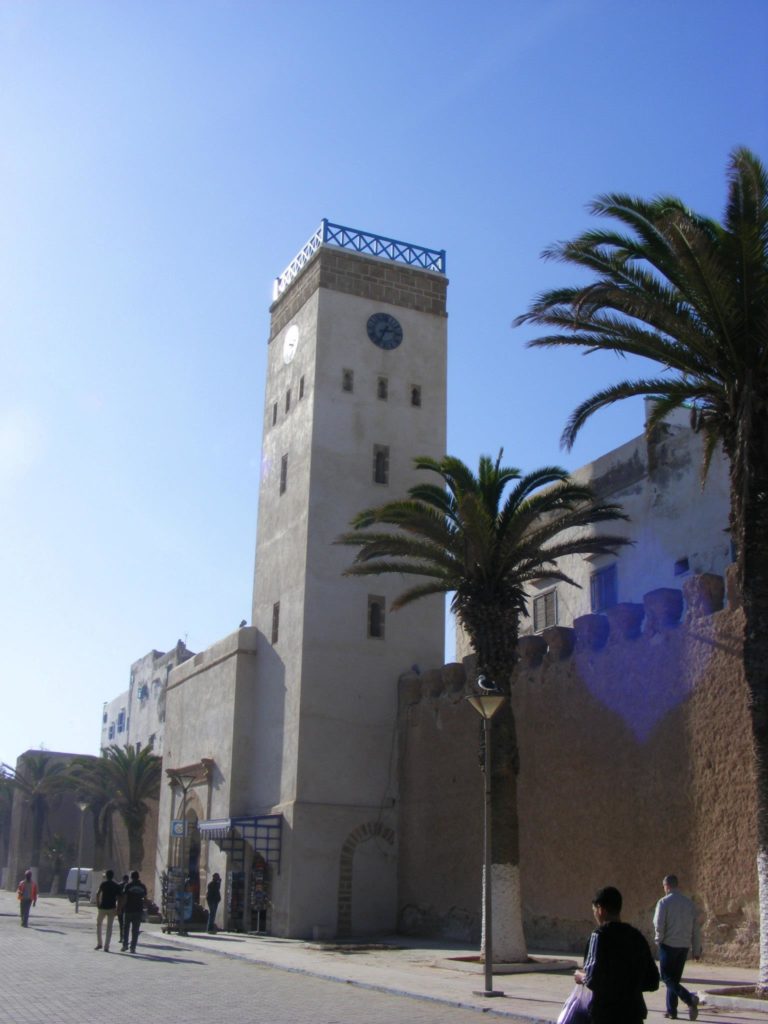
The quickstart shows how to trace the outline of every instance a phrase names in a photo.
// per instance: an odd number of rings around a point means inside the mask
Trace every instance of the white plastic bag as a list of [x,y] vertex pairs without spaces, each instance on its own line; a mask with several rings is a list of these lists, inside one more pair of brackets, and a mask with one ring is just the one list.
[[576,985],[566,1001],[557,1019],[557,1024],[590,1024],[589,1006],[592,994],[590,990],[584,985]]

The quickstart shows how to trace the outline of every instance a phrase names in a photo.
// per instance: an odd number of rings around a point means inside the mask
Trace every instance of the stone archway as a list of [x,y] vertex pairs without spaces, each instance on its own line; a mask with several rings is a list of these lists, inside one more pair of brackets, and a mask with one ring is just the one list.
[[377,821],[366,823],[356,827],[349,835],[342,846],[339,864],[339,878],[337,898],[337,938],[350,937],[352,930],[352,887],[355,849],[362,843],[375,837],[379,837],[391,845],[394,845],[395,831]]

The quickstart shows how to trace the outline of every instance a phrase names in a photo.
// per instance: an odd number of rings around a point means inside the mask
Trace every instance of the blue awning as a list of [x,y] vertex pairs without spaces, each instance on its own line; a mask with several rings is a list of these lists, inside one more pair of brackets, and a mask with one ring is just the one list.
[[255,852],[260,853],[266,862],[276,867],[279,873],[280,866],[282,814],[281,815],[239,816],[198,821],[197,828],[200,833],[220,844],[225,842],[228,846],[234,840],[249,844]]

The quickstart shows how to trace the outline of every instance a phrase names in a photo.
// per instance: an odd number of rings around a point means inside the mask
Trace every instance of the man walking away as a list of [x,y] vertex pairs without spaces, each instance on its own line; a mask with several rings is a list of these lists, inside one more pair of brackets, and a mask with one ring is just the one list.
[[36,905],[38,890],[37,886],[33,879],[32,870],[27,870],[23,878],[19,883],[17,889],[17,896],[20,906],[20,919],[22,927],[28,927],[30,907]]
[[665,896],[658,901],[654,915],[655,939],[659,949],[659,962],[662,981],[667,985],[665,1018],[677,1020],[678,998],[687,1005],[689,1020],[697,1020],[699,997],[680,984],[689,949],[696,961],[700,958],[702,951],[701,939],[696,908],[693,902],[678,891],[678,877],[670,873],[662,881]]
[[132,871],[128,884],[123,888],[124,906],[123,941],[122,952],[127,951],[130,936],[130,952],[135,953],[143,915],[144,901],[147,896],[146,886],[141,882],[138,871]]
[[110,869],[105,872],[105,879],[101,882],[97,894],[97,943],[95,950],[102,949],[102,928],[104,919],[106,918],[106,939],[103,946],[105,952],[109,952],[114,922],[117,911],[117,902],[122,893],[122,886],[114,880],[114,871]]
[[209,910],[207,928],[207,932],[212,933],[216,932],[215,920],[217,911],[221,898],[221,893],[220,891],[221,881],[219,873],[214,873],[207,887],[206,899]]
[[622,897],[618,889],[610,886],[599,889],[593,900],[593,913],[598,927],[592,932],[583,970],[576,971],[574,977],[577,984],[585,984],[592,992],[590,1019],[596,1024],[642,1024],[648,1014],[642,992],[658,990],[659,974],[647,941],[639,930],[620,920]]

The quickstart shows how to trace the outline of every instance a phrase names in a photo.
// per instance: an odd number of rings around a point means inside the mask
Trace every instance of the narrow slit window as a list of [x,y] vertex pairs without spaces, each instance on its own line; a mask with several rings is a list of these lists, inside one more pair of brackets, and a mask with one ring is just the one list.
[[380,376],[377,381],[377,398],[386,401],[388,398],[388,377]]
[[279,494],[285,493],[287,486],[288,460],[288,455],[286,454],[281,457]]
[[286,390],[285,403],[285,411],[287,414],[290,410],[291,402],[291,389]]
[[279,632],[280,608],[280,601],[273,603],[272,614],[271,642],[273,646],[278,642]]
[[272,410],[272,423],[273,427],[276,424],[278,415],[278,406],[277,402],[274,402]]
[[345,392],[352,392],[354,383],[354,372],[350,369],[342,369],[342,390]]
[[384,597],[378,596],[368,596],[368,637],[373,638],[383,639],[385,634],[385,601]]
[[305,389],[305,379],[302,375],[299,382],[299,401],[304,397]]
[[415,407],[421,407],[422,401],[422,391],[420,385],[412,385],[410,391],[411,401],[411,405]]
[[373,456],[373,481],[378,484],[388,484],[389,480],[389,447],[381,445],[374,445]]

